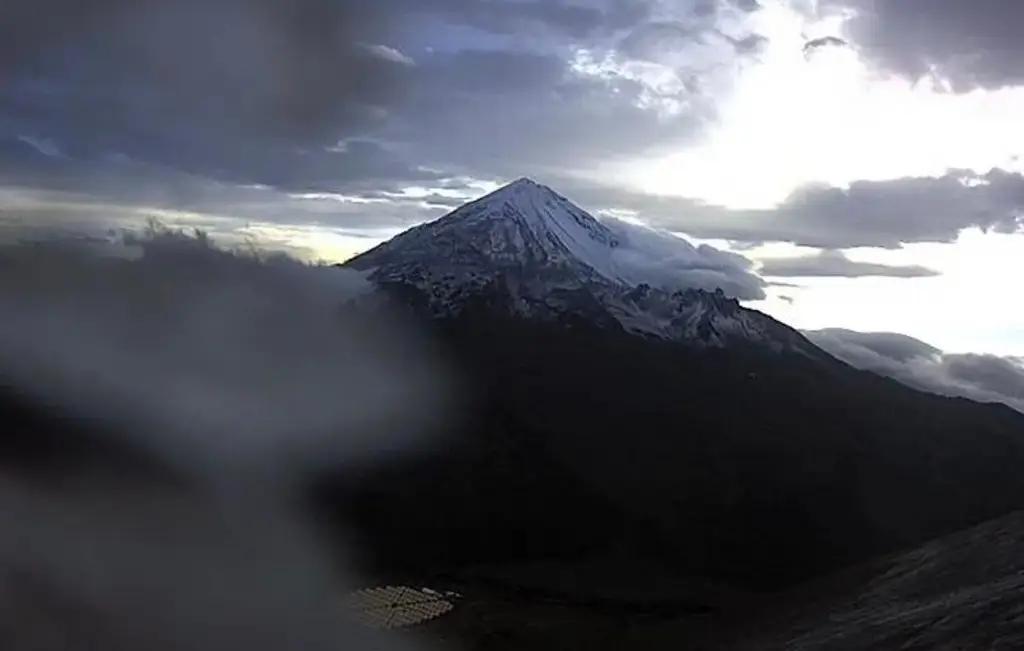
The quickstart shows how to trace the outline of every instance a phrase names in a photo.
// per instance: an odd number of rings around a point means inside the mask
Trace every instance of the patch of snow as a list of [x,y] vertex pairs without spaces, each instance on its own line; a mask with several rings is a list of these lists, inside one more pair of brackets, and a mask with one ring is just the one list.
[[[500,286],[507,299],[506,308],[533,319],[570,312],[589,315],[597,321],[611,319],[630,331],[703,345],[721,346],[738,340],[761,343],[776,341],[783,347],[810,346],[798,333],[758,312],[742,308],[736,299],[727,297],[721,288],[760,291],[759,280],[744,267],[743,257],[709,248],[694,247],[681,239],[648,229],[634,235],[631,230],[612,229],[556,192],[529,179],[521,179],[463,206],[435,221],[411,229],[346,263],[351,268],[361,270],[374,282],[398,282],[415,285],[423,291],[433,312],[439,316],[458,313],[465,299],[485,289]],[[665,282],[664,264],[676,239],[676,268],[709,282],[686,289]],[[652,254],[650,263],[641,255],[647,249]],[[744,274],[755,280],[745,287]]]

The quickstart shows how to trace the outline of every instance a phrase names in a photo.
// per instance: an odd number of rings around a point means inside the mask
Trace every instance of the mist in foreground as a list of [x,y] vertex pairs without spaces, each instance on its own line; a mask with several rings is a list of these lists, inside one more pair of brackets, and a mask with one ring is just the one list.
[[7,422],[0,479],[0,641],[10,649],[246,649],[405,648],[409,640],[373,637],[373,631],[346,623],[340,600],[359,575],[334,545],[329,549],[296,505],[303,481],[322,468],[363,468],[409,447],[446,417],[447,374],[416,336],[393,323],[375,319],[372,327],[341,316],[339,304],[366,288],[357,273],[249,251],[221,251],[204,237],[155,227],[105,241],[55,239],[11,245],[0,251],[0,369]]

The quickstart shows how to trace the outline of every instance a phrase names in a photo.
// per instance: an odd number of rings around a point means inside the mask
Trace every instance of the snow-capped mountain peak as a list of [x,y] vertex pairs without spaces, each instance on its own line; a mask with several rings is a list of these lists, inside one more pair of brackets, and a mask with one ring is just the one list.
[[[611,252],[621,244],[615,233],[595,218],[550,188],[527,178],[521,178],[457,209],[437,220],[411,229],[371,251],[350,261],[350,265],[359,268],[373,267],[386,251],[402,250],[401,258],[408,263],[417,260],[416,266],[422,266],[424,254],[430,257],[440,253],[459,266],[474,260],[477,267],[495,269],[509,267],[557,266],[587,280],[598,278],[622,284],[636,285],[617,268]],[[389,267],[400,260],[391,258]]]
[[[468,203],[432,224],[433,228],[450,228],[465,232],[474,229],[489,231],[494,249],[504,249],[503,243],[521,247],[524,261],[535,256],[546,256],[549,262],[574,262],[584,264],[613,281],[619,279],[610,261],[610,251],[620,244],[613,232],[592,216],[555,191],[528,178],[521,178],[475,201]],[[509,236],[509,242],[501,241]]]
[[363,271],[370,280],[385,286],[415,286],[424,298],[424,306],[433,316],[457,315],[469,301],[486,296],[488,303],[523,317],[541,319],[576,319],[656,337],[719,346],[737,340],[772,343],[774,347],[793,348],[814,347],[795,331],[758,312],[744,308],[721,292],[657,287],[634,268],[622,263],[616,251],[623,243],[613,230],[554,190],[527,178],[521,178],[461,207],[436,220],[412,228],[346,263],[347,267]]
[[[619,242],[614,233],[596,219],[550,188],[525,177],[517,180],[454,212],[451,216],[461,219],[484,218],[503,218],[522,219],[526,223],[550,230],[566,239],[582,244],[586,247],[592,242],[597,244],[586,249],[582,248],[576,252],[582,257],[603,253],[602,249],[609,249],[618,246]],[[471,207],[475,209],[459,213]]]

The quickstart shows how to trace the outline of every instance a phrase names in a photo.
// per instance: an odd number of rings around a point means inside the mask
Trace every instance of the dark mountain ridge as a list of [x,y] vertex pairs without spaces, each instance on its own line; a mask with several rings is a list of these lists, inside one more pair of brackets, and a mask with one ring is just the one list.
[[[479,565],[609,554],[658,561],[670,572],[753,589],[773,589],[998,516],[1024,506],[1024,416],[1007,407],[927,394],[838,361],[783,324],[707,291],[689,294],[710,328],[634,328],[651,311],[618,312],[620,296],[638,288],[606,276],[582,282],[574,258],[537,265],[453,265],[452,256],[430,251],[429,224],[352,262],[378,283],[381,296],[410,308],[463,372],[474,409],[464,423],[423,453],[369,476],[327,482],[329,507],[354,520],[375,560],[420,573],[463,571]],[[449,232],[443,242],[488,241],[510,261],[507,226],[487,225],[485,239],[469,219],[466,233],[459,231],[458,211],[440,221]],[[531,207],[501,199],[499,214],[524,223]],[[545,309],[524,308],[523,296],[540,302]],[[555,226],[537,230],[546,239]]]
[[368,482],[373,522],[364,529],[380,548],[393,547],[392,557],[424,569],[625,550],[644,558],[656,558],[679,571],[753,587],[785,585],[856,560],[902,547],[999,515],[1022,505],[1024,483],[1018,468],[1024,459],[1021,416],[1009,408],[929,395],[867,372],[763,353],[692,349],[606,331],[573,329],[497,317],[487,322],[444,322],[438,335],[475,385],[477,409],[464,428],[437,442],[431,452]]

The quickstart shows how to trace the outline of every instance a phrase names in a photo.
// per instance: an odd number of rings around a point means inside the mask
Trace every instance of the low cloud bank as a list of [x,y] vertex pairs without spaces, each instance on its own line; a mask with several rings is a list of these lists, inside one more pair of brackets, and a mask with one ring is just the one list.
[[653,286],[669,290],[693,288],[713,291],[720,288],[726,295],[742,300],[760,300],[764,298],[766,283],[754,270],[754,262],[741,255],[721,250],[705,244],[695,246],[685,239],[670,232],[611,218],[604,218],[601,222],[618,236],[620,245],[613,250],[613,258],[625,276],[637,283],[645,282]]
[[915,338],[893,333],[865,333],[839,329],[826,329],[804,333],[811,341],[833,355],[855,367],[887,376],[919,389],[943,395],[964,397],[982,402],[1000,402],[1024,413],[1024,359],[983,354],[946,353]]

